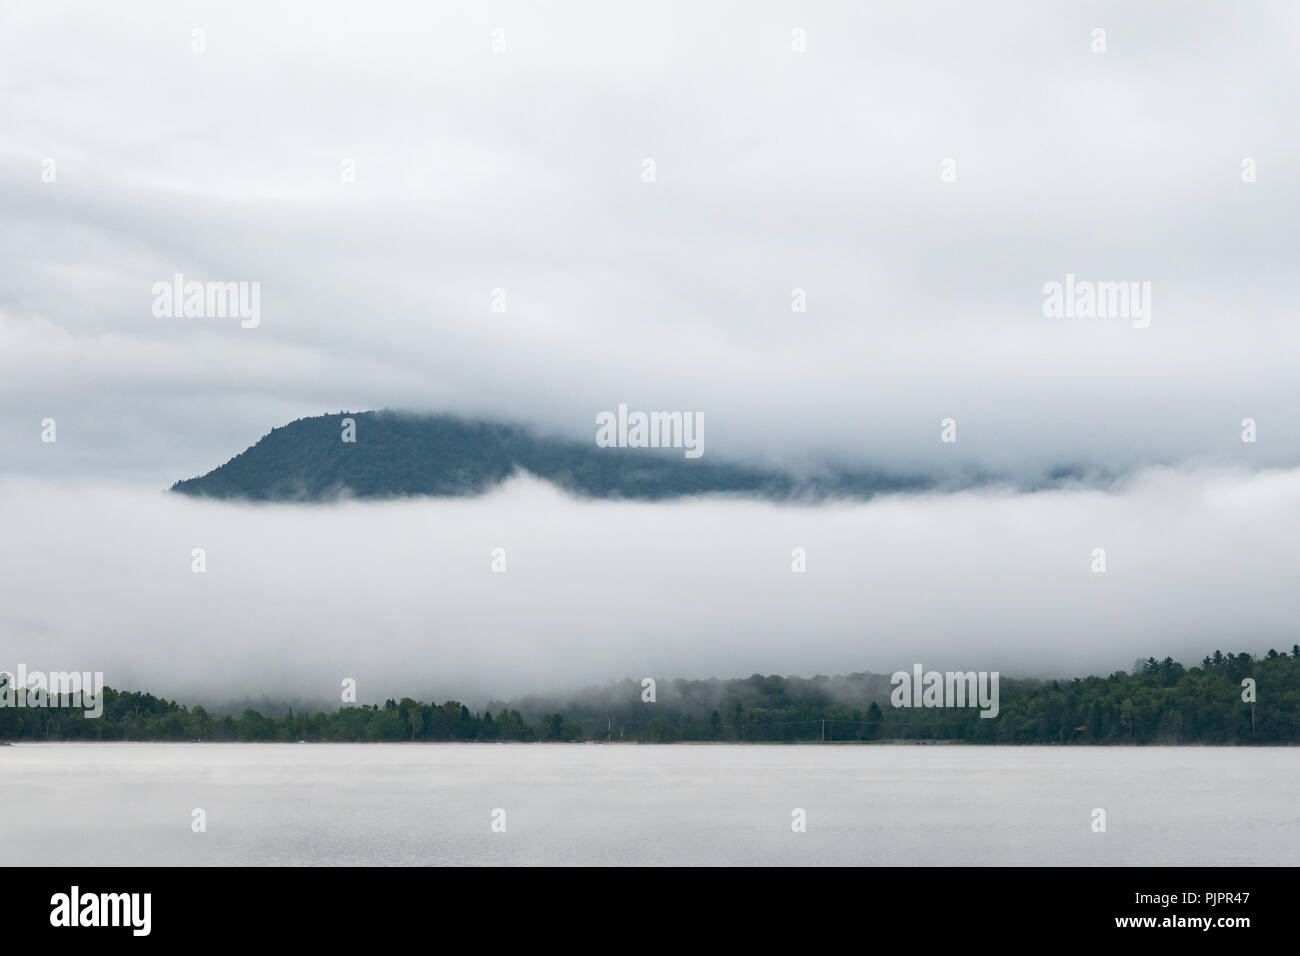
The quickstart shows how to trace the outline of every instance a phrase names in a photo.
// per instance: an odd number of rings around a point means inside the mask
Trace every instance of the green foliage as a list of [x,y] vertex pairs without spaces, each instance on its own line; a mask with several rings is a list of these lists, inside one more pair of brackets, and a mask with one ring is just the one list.
[[[454,699],[439,705],[405,697],[377,706],[348,706],[331,713],[289,713],[277,719],[246,708],[240,716],[215,717],[200,705],[190,709],[150,694],[104,689],[103,716],[87,720],[80,709],[0,707],[0,740],[295,741],[561,741],[598,740],[613,739],[652,742],[699,741],[794,742],[820,740],[824,721],[827,741],[927,740],[998,744],[1295,744],[1300,737],[1300,646],[1289,654],[1274,651],[1263,657],[1215,652],[1196,667],[1148,657],[1134,672],[1064,681],[1000,680],[1000,716],[982,719],[976,708],[893,708],[888,701],[888,676],[867,674],[803,679],[756,675],[741,680],[675,681],[661,683],[658,703],[642,703],[639,682],[629,681],[603,692],[591,691],[560,708],[529,698],[479,714]],[[1256,703],[1242,701],[1242,679],[1256,681]]]
[[[389,498],[415,495],[458,496],[483,493],[518,471],[528,472],[575,494],[606,498],[657,499],[711,492],[731,492],[773,498],[833,493],[866,496],[884,491],[919,490],[928,484],[921,479],[870,473],[841,473],[798,482],[782,473],[704,459],[686,460],[681,449],[602,449],[591,443],[539,437],[521,427],[442,416],[415,416],[380,410],[304,418],[274,429],[253,446],[206,475],[176,482],[170,490],[197,496],[283,501],[318,501],[346,495],[363,498]],[[355,420],[355,442],[342,442],[342,419]]]
[[344,707],[333,713],[289,713],[279,719],[246,708],[239,717],[213,718],[202,705],[191,709],[153,695],[104,689],[103,715],[97,718],[85,718],[83,709],[24,707],[0,707],[0,740],[209,741],[231,742],[316,741],[383,741],[416,740],[457,741],[496,740],[520,741],[581,739],[581,728],[561,720],[558,735],[550,717],[531,725],[515,710],[497,716],[473,714],[461,703],[451,700],[439,706],[405,698],[381,707]]

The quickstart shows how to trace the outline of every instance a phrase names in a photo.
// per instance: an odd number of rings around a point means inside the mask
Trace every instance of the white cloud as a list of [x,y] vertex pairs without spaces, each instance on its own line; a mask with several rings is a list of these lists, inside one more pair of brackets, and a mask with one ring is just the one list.
[[[1116,493],[1068,489],[1027,495],[1003,491],[879,498],[872,502],[806,507],[711,499],[665,504],[578,502],[526,478],[481,498],[310,506],[238,506],[100,484],[59,485],[25,479],[0,480],[0,524],[7,532],[0,564],[0,647],[6,660],[46,670],[103,670],[110,686],[143,688],[170,696],[274,696],[332,700],[343,677],[356,677],[366,700],[398,695],[479,700],[531,690],[563,689],[629,676],[746,676],[752,673],[890,672],[913,663],[1060,677],[1128,668],[1136,656],[1170,656],[1192,663],[1217,648],[1261,652],[1295,642],[1294,570],[1300,557],[1300,471],[1179,473],[1158,469],[1142,473]],[[492,573],[489,558],[496,547],[506,548],[506,573]],[[191,571],[191,550],[206,549],[207,573]],[[790,571],[795,546],[807,550],[807,572]],[[1095,547],[1106,548],[1107,573],[1090,571]]]

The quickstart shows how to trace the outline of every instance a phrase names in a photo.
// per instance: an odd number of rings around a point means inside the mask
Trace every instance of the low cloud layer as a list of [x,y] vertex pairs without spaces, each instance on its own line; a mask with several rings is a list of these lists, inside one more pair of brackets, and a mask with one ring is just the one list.
[[[186,698],[273,697],[336,700],[341,679],[355,677],[364,701],[402,694],[475,701],[622,678],[890,671],[915,663],[1047,676],[1111,672],[1146,654],[1195,662],[1215,648],[1260,652],[1296,641],[1295,569],[1300,566],[1300,471],[1178,473],[1158,469],[1137,475],[1116,493],[1072,489],[1021,495],[993,490],[938,496],[902,496],[810,508],[712,499],[661,505],[579,501],[523,477],[482,498],[309,506],[257,506],[199,501],[122,486],[0,479],[0,524],[6,531],[0,566],[0,667],[20,662],[35,670],[104,670],[108,684]],[[791,572],[791,550],[805,548],[807,572]],[[506,549],[506,573],[491,572],[492,549]],[[1107,572],[1092,573],[1094,547],[1106,549]],[[191,571],[193,548],[205,548],[207,572]]]

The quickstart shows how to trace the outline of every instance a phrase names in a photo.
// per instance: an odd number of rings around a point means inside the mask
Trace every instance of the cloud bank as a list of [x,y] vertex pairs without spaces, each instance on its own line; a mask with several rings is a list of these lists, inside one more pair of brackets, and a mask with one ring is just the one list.
[[[183,699],[258,696],[336,701],[341,679],[353,676],[367,702],[397,695],[478,700],[621,679],[890,671],[912,666],[993,670],[1016,676],[1108,673],[1148,654],[1194,662],[1215,648],[1260,652],[1296,641],[1294,570],[1300,560],[1300,471],[1181,473],[1151,469],[1112,494],[1078,488],[1025,494],[994,490],[946,495],[897,496],[812,507],[711,499],[659,504],[581,501],[522,477],[481,498],[345,504],[315,507],[214,503],[102,484],[61,485],[16,478],[0,480],[0,524],[7,532],[0,568],[0,646],[4,660],[46,670],[103,670],[110,686],[140,688]],[[807,572],[791,571],[794,548],[805,549]],[[192,572],[194,548],[206,550],[206,573]],[[1094,548],[1106,549],[1106,573],[1093,573]],[[495,548],[505,549],[505,573],[491,570]]]

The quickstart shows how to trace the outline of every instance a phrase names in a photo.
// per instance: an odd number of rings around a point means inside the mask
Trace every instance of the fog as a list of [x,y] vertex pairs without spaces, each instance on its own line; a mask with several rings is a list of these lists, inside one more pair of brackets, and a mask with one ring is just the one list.
[[[713,457],[850,460],[892,471],[1039,471],[1063,465],[1114,471],[1197,460],[1242,467],[1300,465],[1300,422],[1289,383],[1297,350],[1298,90],[1291,76],[1300,23],[1295,4],[1053,3],[564,3],[439,3],[359,6],[341,1],[93,4],[17,0],[0,10],[0,129],[0,434],[6,471],[121,478],[160,487],[209,470],[292,418],[335,410],[389,407],[488,415],[591,440],[595,414],[618,405],[703,412]],[[150,286],[179,272],[196,280],[260,282],[262,322],[155,318]],[[1064,278],[1152,283],[1151,323],[1044,316],[1042,286]],[[43,417],[59,421],[57,453],[38,441]],[[957,420],[960,442],[940,445],[939,421]],[[1259,421],[1258,444],[1238,441],[1243,417]],[[806,291],[807,312],[792,312],[792,289]],[[656,160],[656,182],[642,182],[644,159]],[[794,29],[805,30],[807,52],[792,52]],[[493,289],[507,294],[505,312],[491,311]],[[1090,49],[1097,28],[1107,31],[1105,53]],[[205,29],[205,52],[193,52],[193,29]],[[44,160],[56,162],[57,180],[41,181]],[[956,181],[939,179],[950,157]]]
[[[886,4],[437,2],[363,6],[338,0],[91,3],[13,0],[0,8],[0,500],[0,668],[103,670],[109,684],[190,699],[270,697],[333,701],[349,676],[366,702],[396,695],[484,700],[624,679],[961,667],[1027,676],[1109,672],[1150,654],[1195,662],[1217,647],[1258,652],[1295,643],[1300,419],[1294,392],[1300,247],[1300,86],[1292,81],[1300,11],[1294,3],[926,2]],[[931,477],[950,493],[804,506],[713,499],[650,504],[576,501],[523,476],[479,499],[259,507],[172,497],[160,489],[218,466],[288,420],[348,408],[462,412],[594,443],[596,414],[619,406],[703,414],[709,459],[747,459],[805,472],[823,462]],[[152,286],[179,273],[195,281],[259,283],[260,321],[154,316]],[[1048,316],[1043,287],[1066,278],[1151,284],[1150,320]],[[1018,494],[1060,468],[1097,481]],[[793,548],[806,549],[807,572],[791,572]],[[505,548],[507,572],[491,571],[492,549]]]
[[[620,679],[834,673],[925,667],[995,670],[1014,676],[1061,676],[1127,669],[1136,657],[1169,655],[1193,664],[1216,648],[1260,652],[1294,643],[1300,542],[1300,471],[1196,472],[1148,470],[1112,494],[1078,488],[1023,495],[994,490],[807,507],[715,499],[653,504],[574,500],[524,476],[480,498],[300,506],[219,503],[101,483],[54,483],[13,477],[0,480],[0,669],[21,662],[31,670],[103,670],[107,684],[186,699],[260,696],[337,701],[341,680],[354,677],[362,702],[403,695],[474,702]],[[807,572],[792,572],[792,549],[805,548]],[[1105,548],[1106,573],[1093,573],[1094,548]],[[495,548],[505,548],[505,573],[490,569]],[[194,548],[206,552],[206,573],[192,571]]]

